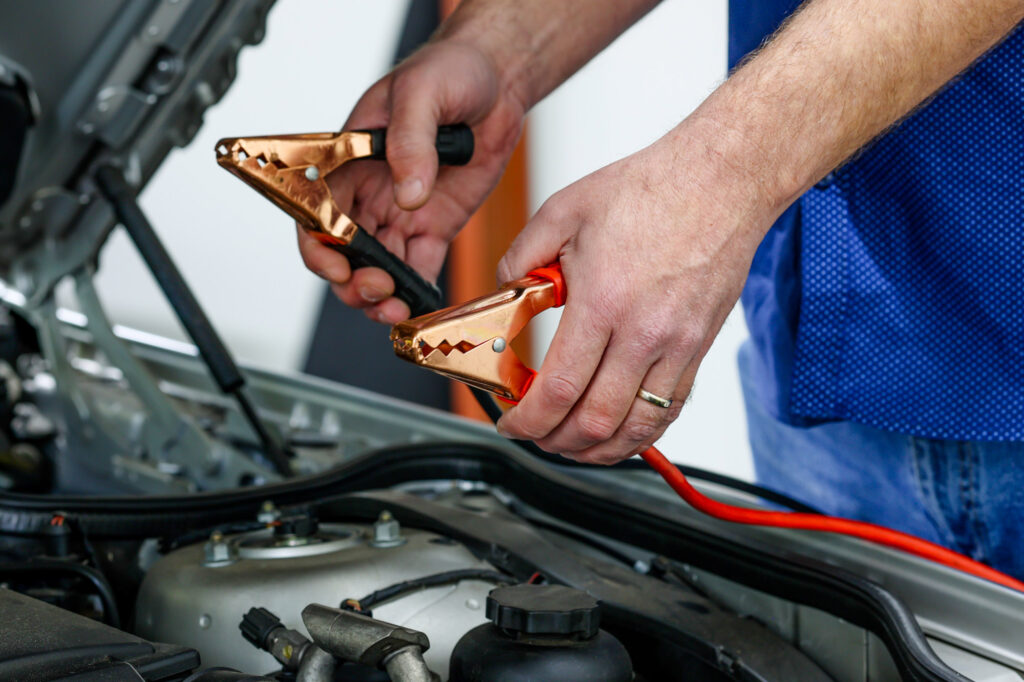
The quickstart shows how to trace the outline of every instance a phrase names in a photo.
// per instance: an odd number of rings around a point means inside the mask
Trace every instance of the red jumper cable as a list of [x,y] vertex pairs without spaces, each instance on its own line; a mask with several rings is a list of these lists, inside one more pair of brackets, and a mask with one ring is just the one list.
[[[414,363],[492,393],[509,403],[517,403],[527,391],[536,372],[524,365],[508,345],[537,312],[565,304],[567,292],[560,266],[556,265],[532,271],[527,277],[508,283],[495,292],[470,302],[408,320],[395,326],[390,334],[397,355]],[[1024,592],[1024,583],[968,557],[926,540],[875,524],[808,513],[772,511],[734,506],[711,499],[695,489],[686,478],[659,450],[652,446],[640,455],[686,503],[709,516],[734,523],[836,533],[858,538],[916,555],[1013,589]]]

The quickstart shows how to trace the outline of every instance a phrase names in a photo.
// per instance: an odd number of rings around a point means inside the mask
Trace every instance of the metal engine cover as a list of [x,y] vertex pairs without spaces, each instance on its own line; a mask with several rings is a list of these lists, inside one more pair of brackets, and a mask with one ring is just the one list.
[[[226,537],[229,559],[220,560],[224,553],[209,558],[203,542],[172,551],[151,566],[141,586],[136,605],[136,633],[153,640],[188,646],[200,651],[203,667],[226,666],[245,671],[271,671],[281,667],[272,657],[244,640],[237,625],[250,607],[261,606],[275,613],[287,627],[306,633],[299,614],[306,605],[314,602],[337,607],[343,599],[362,597],[374,591],[402,581],[450,570],[494,567],[479,560],[463,546],[444,537],[415,529],[402,529],[403,543],[396,546],[373,546],[368,525],[322,524],[312,543],[299,544],[275,538],[270,530],[260,530]],[[487,593],[495,586],[487,582],[467,580],[457,584],[413,592],[372,609],[374,617],[424,632],[431,640],[425,659],[430,668],[447,680],[449,655],[462,634],[486,621],[484,610]]]

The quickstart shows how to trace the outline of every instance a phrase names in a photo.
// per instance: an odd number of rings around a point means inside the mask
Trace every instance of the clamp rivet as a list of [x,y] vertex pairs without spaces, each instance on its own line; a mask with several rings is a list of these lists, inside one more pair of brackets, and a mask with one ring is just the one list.
[[507,343],[505,339],[500,336],[493,341],[492,346],[492,350],[497,353],[501,353],[506,349]]
[[320,176],[318,168],[315,166],[309,166],[305,171],[305,177],[310,181],[314,181],[318,180]]

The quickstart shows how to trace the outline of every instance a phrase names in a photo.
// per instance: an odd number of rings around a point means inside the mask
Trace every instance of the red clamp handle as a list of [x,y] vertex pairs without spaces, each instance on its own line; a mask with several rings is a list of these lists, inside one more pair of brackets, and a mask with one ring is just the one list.
[[555,288],[556,301],[553,307],[559,307],[565,304],[567,296],[567,288],[560,263],[557,262],[550,265],[532,270],[528,274],[551,282]]
[[[567,288],[560,263],[556,263],[532,270],[528,274],[528,276],[534,276],[552,283],[554,287],[555,301],[552,307],[560,307],[565,304],[567,296]],[[523,396],[528,390],[537,375],[536,371],[530,368],[530,375],[522,389]],[[501,397],[497,397],[498,400],[507,404],[516,405],[520,401],[514,401]]]

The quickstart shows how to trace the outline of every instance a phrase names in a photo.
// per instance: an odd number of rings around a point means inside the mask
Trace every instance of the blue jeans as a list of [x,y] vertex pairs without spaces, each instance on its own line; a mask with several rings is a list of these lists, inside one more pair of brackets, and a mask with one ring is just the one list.
[[849,422],[834,422],[808,427],[795,427],[778,421],[757,399],[750,380],[753,348],[748,341],[738,354],[748,421],[749,435],[758,483],[813,506],[823,513],[877,523],[941,544],[1020,579],[1024,576],[1024,443],[931,440],[895,433]]

